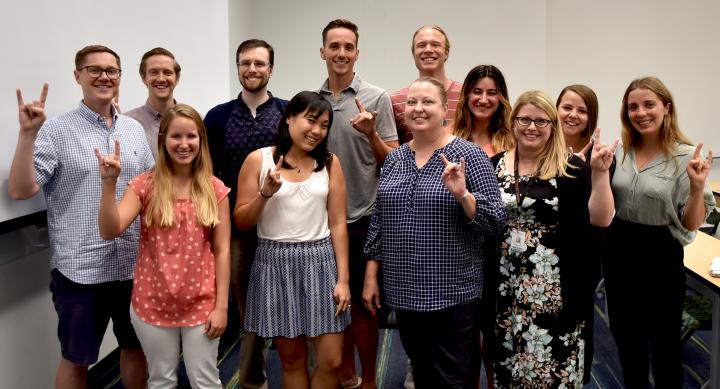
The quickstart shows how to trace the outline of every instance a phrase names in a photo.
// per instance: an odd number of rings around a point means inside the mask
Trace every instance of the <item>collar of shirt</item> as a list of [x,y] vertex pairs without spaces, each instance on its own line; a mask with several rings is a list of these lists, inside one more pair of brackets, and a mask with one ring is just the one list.
[[[265,109],[268,105],[276,103],[275,102],[274,97],[270,91],[267,91],[268,97],[268,99],[257,107],[256,112],[260,112],[260,111]],[[244,110],[242,111],[250,112],[250,108],[247,105],[242,98],[242,92],[240,92],[237,97],[237,104]]]
[[[344,92],[348,89],[352,89],[356,95],[360,89],[361,83],[362,82],[358,74],[354,73],[353,79],[349,86],[345,88],[342,92]],[[326,79],[319,90],[320,94],[332,94],[332,91],[329,90],[329,79]]]
[[[161,120],[163,114],[155,110],[150,104],[149,99],[148,99],[143,107],[143,108],[153,119],[157,121]],[[177,104],[177,102],[174,98],[174,104]]]
[[[676,143],[674,148],[671,152],[672,157],[670,158],[663,153],[661,153],[654,157],[652,161],[648,162],[641,170],[642,171],[649,169],[668,162],[673,158],[678,158],[686,156],[694,149],[694,147],[687,145]],[[632,147],[628,153],[628,156],[635,167],[636,167],[636,156],[635,149]],[[622,159],[622,147],[617,148],[620,152],[620,156]]]
[[[104,126],[106,118],[91,109],[81,101],[78,107],[78,114],[85,119],[94,124],[102,123]],[[111,112],[113,124],[117,121],[119,114],[115,108],[115,107],[111,105]]]

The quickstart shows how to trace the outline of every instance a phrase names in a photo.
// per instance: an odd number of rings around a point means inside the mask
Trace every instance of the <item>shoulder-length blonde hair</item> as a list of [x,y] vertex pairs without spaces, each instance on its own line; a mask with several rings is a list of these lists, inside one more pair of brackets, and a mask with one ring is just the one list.
[[471,141],[474,124],[474,118],[470,110],[468,102],[470,96],[478,81],[486,77],[491,79],[495,82],[498,95],[499,104],[491,119],[489,126],[492,147],[497,152],[507,151],[515,147],[515,140],[511,128],[510,116],[511,106],[509,100],[507,86],[502,72],[496,67],[492,65],[478,65],[469,71],[464,81],[454,118],[453,125],[453,134],[466,140]]
[[517,125],[516,119],[520,110],[526,105],[530,104],[542,110],[548,117],[550,121],[550,136],[539,156],[538,178],[545,180],[555,177],[570,176],[567,172],[569,154],[566,149],[561,123],[558,119],[557,110],[550,97],[544,92],[537,90],[532,90],[526,92],[519,96],[510,115],[514,131]]
[[663,121],[658,134],[660,149],[662,153],[671,158],[677,143],[683,144],[692,145],[689,139],[683,134],[678,125],[678,121],[675,109],[675,104],[672,95],[665,85],[658,78],[649,76],[633,80],[627,88],[623,97],[620,116],[622,124],[623,159],[627,154],[631,148],[635,147],[641,139],[641,135],[633,126],[629,118],[628,103],[629,93],[636,89],[646,89],[654,93],[662,103],[668,109],[668,113],[664,116]]
[[145,217],[145,223],[149,226],[155,223],[164,228],[173,226],[175,213],[173,206],[176,200],[175,191],[172,178],[174,174],[170,157],[165,144],[168,133],[169,127],[174,119],[181,117],[187,118],[193,121],[197,129],[200,141],[200,149],[198,154],[192,162],[192,173],[191,198],[198,223],[207,227],[213,227],[219,223],[217,200],[212,180],[212,163],[210,155],[206,131],[201,117],[197,111],[188,105],[179,104],[169,109],[163,116],[160,125],[158,140],[158,155],[153,175],[149,201]]

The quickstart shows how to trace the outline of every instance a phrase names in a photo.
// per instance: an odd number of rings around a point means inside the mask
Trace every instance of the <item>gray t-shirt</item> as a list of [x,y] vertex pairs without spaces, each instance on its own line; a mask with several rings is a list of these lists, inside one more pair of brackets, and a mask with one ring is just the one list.
[[380,165],[376,160],[369,142],[366,136],[352,127],[350,121],[359,111],[355,102],[357,96],[368,112],[377,111],[376,124],[376,130],[383,142],[398,140],[390,97],[386,91],[364,81],[356,74],[350,85],[342,91],[337,101],[329,89],[328,80],[317,91],[332,105],[334,118],[328,137],[328,150],[339,157],[345,178],[347,191],[347,219],[348,223],[354,222],[362,217],[371,215],[373,206],[376,196]]

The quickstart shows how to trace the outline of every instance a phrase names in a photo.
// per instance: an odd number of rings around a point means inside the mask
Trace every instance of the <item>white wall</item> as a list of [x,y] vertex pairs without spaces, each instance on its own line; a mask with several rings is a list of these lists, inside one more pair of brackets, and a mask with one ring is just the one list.
[[720,40],[720,25],[716,22],[720,13],[720,2],[713,0],[682,2],[670,0],[642,0],[634,1],[612,0],[603,1],[581,0],[553,0],[547,2],[548,76],[548,92],[556,96],[564,86],[574,83],[584,83],[593,88],[599,98],[600,108],[599,126],[606,131],[602,137],[608,141],[620,135],[619,112],[624,91],[632,79],[648,75],[655,75],[665,83],[673,94],[681,128],[694,143],[704,142],[720,156],[720,135],[718,131],[716,94],[720,89],[720,78],[717,74],[720,57],[717,44]]
[[[363,1],[359,2],[316,0],[289,2],[278,0],[252,1],[248,6],[249,19],[242,21],[252,33],[244,38],[257,37],[267,40],[275,49],[275,66],[269,88],[278,96],[288,98],[301,90],[318,88],[327,75],[324,61],[320,60],[321,31],[330,20],[341,17],[350,19],[358,24],[360,57],[356,64],[356,72],[366,80],[390,91],[404,87],[418,76],[410,51],[412,35],[419,26],[426,24],[438,24],[446,30],[451,42],[451,52],[446,66],[449,77],[462,82],[469,68],[481,63],[495,63],[508,75],[511,99],[527,88],[544,88],[546,68],[545,39],[545,1],[526,1],[512,0],[503,2],[463,0],[453,2],[453,11],[448,12],[446,4],[429,0],[418,0],[411,2]],[[511,28],[508,22],[513,20],[522,20]],[[231,27],[240,22],[231,20]]]
[[[609,141],[619,136],[619,109],[624,90],[632,79],[646,75],[657,75],[667,84],[675,98],[681,126],[694,143],[705,142],[720,155],[720,136],[714,130],[715,91],[720,90],[720,77],[715,76],[720,54],[715,48],[720,38],[720,26],[716,21],[720,11],[720,1],[704,0],[682,3],[672,0],[609,1],[575,0],[532,1],[516,0],[501,2],[482,0],[453,0],[451,10],[443,3],[427,0],[409,2],[311,0],[293,3],[277,0],[248,2],[244,19],[230,19],[231,26],[240,24],[249,34],[243,38],[261,37],[276,48],[276,62],[270,88],[278,96],[289,98],[300,90],[317,88],[326,76],[325,66],[319,57],[322,28],[333,18],[344,17],[353,20],[360,28],[360,56],[355,69],[363,78],[390,91],[403,87],[417,76],[409,49],[412,33],[422,24],[438,24],[447,30],[452,46],[447,68],[450,78],[462,81],[470,68],[483,62],[499,66],[507,79],[511,103],[526,89],[544,89],[554,98],[565,85],[583,82],[594,89],[600,100],[599,126],[604,130],[603,140]],[[234,83],[234,94],[240,86]]]

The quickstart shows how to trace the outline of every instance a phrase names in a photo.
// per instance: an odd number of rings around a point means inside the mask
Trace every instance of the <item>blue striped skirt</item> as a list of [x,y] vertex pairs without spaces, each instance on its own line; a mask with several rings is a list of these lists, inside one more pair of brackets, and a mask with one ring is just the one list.
[[333,298],[333,291],[337,281],[337,270],[334,252],[330,237],[307,242],[282,242],[260,239],[251,271],[247,297],[247,309],[245,321],[245,330],[266,338],[281,336],[291,338],[303,335],[310,337],[343,331],[351,322],[349,309],[335,317],[336,304]]

